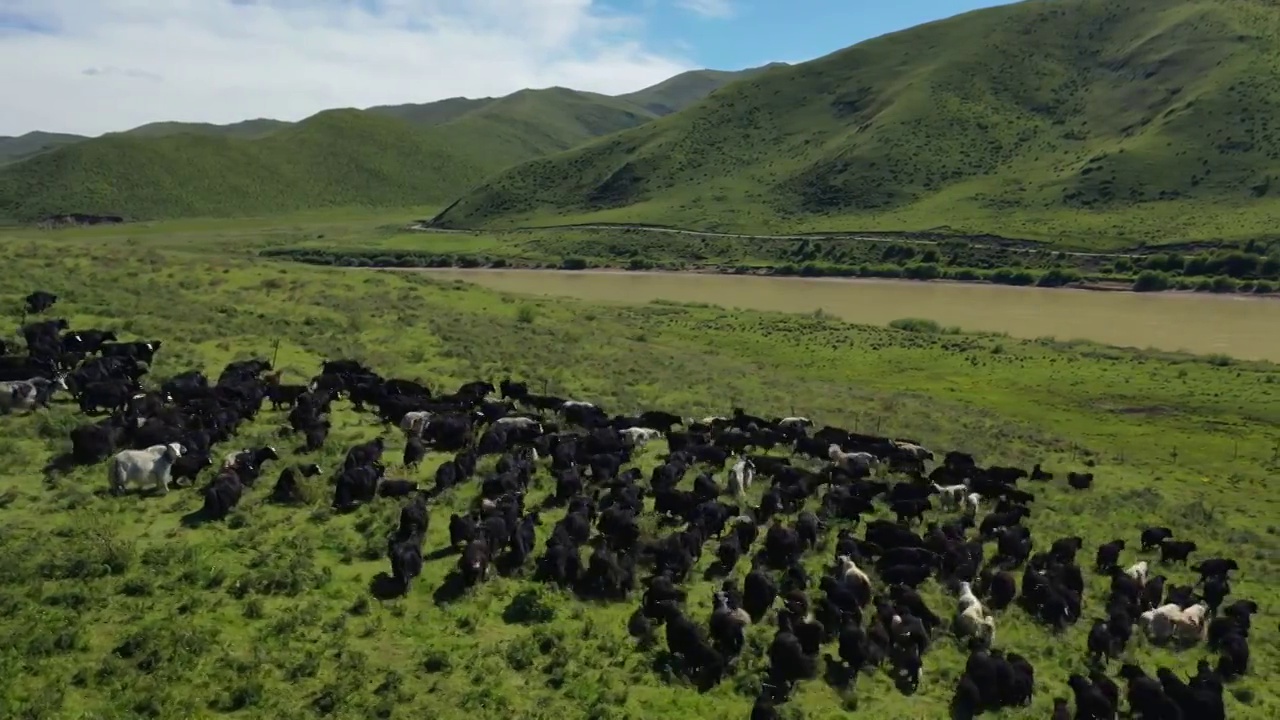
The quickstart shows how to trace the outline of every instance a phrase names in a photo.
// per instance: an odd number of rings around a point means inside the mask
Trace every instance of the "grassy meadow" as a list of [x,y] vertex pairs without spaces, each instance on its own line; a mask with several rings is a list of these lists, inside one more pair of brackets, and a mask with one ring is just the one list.
[[[214,374],[229,360],[272,355],[295,383],[314,374],[323,358],[356,357],[385,374],[426,380],[434,389],[507,375],[618,411],[646,407],[699,415],[726,411],[735,404],[764,415],[803,413],[818,422],[920,439],[932,448],[971,450],[985,463],[1042,463],[1059,478],[1041,487],[1030,520],[1040,550],[1056,537],[1078,534],[1087,539],[1080,565],[1091,564],[1095,546],[1118,536],[1135,543],[1141,527],[1165,523],[1201,545],[1201,556],[1221,554],[1240,560],[1235,596],[1256,599],[1264,610],[1253,625],[1251,675],[1228,688],[1228,717],[1265,719],[1280,716],[1280,645],[1273,611],[1280,606],[1280,507],[1269,479],[1280,470],[1280,373],[1271,365],[1118,350],[1085,343],[1025,342],[994,335],[956,335],[851,325],[820,315],[791,316],[662,303],[626,306],[514,297],[412,274],[319,267],[260,258],[258,250],[317,238],[376,237],[390,220],[332,213],[261,222],[196,222],[110,229],[0,233],[9,271],[0,278],[6,340],[20,323],[20,297],[39,287],[61,296],[53,313],[79,327],[117,328],[123,338],[164,339],[150,380],[195,367]],[[331,513],[326,476],[309,482],[310,507],[278,508],[262,501],[299,440],[277,437],[285,415],[267,410],[235,439],[235,447],[272,442],[283,454],[227,521],[189,529],[179,519],[201,505],[197,490],[177,488],[166,497],[108,496],[104,466],[44,480],[40,470],[82,418],[64,401],[49,410],[0,418],[0,631],[0,716],[18,718],[375,717],[746,718],[759,686],[772,623],[752,628],[739,666],[706,695],[672,676],[664,648],[638,650],[624,626],[636,603],[588,604],[519,576],[495,578],[457,599],[435,593],[456,559],[436,551],[407,597],[381,602],[369,592],[374,577],[388,570],[384,536],[395,524],[400,505],[383,499],[345,516]],[[783,717],[837,718],[855,709],[878,717],[942,718],[966,656],[950,633],[939,632],[928,652],[919,695],[903,698],[884,673],[866,676],[841,692],[816,679],[802,684]],[[1084,620],[1058,639],[1014,608],[997,615],[997,645],[1025,654],[1036,667],[1035,703],[1001,717],[1046,718],[1069,673],[1083,670],[1087,622],[1099,611],[1106,585],[1088,571]],[[320,465],[332,469],[350,444],[387,432],[389,464],[399,465],[401,435],[340,403]],[[1152,672],[1162,664],[1186,673],[1207,653],[1203,647],[1176,653],[1135,638],[1126,654]],[[478,488],[468,484],[437,499],[424,554],[447,544],[447,514],[468,506]],[[690,583],[690,616],[703,621],[710,610],[711,582]],[[1098,478],[1093,491],[1070,491],[1062,475],[1089,466]],[[442,455],[432,454],[417,473],[393,466],[389,474],[429,482]],[[930,581],[925,594],[935,612],[948,616],[955,602]],[[1154,563],[1155,571],[1189,583],[1188,569]],[[553,488],[543,469],[531,500]],[[826,560],[836,524],[809,569]],[[648,472],[661,450],[652,446],[640,459]],[[539,535],[537,555],[557,513],[549,513]]]

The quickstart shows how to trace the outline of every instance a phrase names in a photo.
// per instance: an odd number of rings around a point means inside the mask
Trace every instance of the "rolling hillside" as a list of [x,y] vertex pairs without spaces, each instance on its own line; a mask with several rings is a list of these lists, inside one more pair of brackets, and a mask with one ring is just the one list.
[[1280,53],[1280,13],[1260,0],[1059,0],[1030,2],[978,11],[874,39],[805,64],[776,68],[722,90],[682,112],[571,151],[515,167],[464,196],[437,220],[446,227],[468,227],[575,222],[645,222],[724,230],[947,229],[1096,244],[1252,237],[1273,234],[1280,184],[1280,78],[1274,72]]
[[173,122],[160,122],[150,123],[125,131],[121,134],[143,137],[162,137],[181,134],[195,134],[244,138],[256,138],[263,137],[291,125],[289,122],[271,119],[260,118],[222,125],[207,123]]
[[397,118],[421,126],[433,126],[449,122],[475,110],[483,108],[496,100],[496,98],[474,98],[456,97],[428,103],[379,106],[367,108],[368,112]]
[[36,131],[17,136],[6,136],[0,137],[0,165],[16,161],[47,150],[88,139],[83,136],[63,133],[51,133]]
[[617,96],[619,99],[627,101],[639,106],[658,116],[669,115],[684,109],[706,97],[716,90],[732,82],[773,67],[785,67],[786,63],[772,63],[765,66],[739,71],[698,70],[682,73],[662,82],[636,92]]
[[[296,124],[260,119],[227,125],[161,122],[93,139],[65,136],[77,143],[46,134],[12,147],[28,157],[0,169],[0,217],[28,222],[54,213],[77,212],[121,215],[131,219],[258,214],[339,205],[404,206],[447,202],[496,172],[529,159],[567,150],[590,140],[650,122],[659,116],[628,100],[562,88],[520,91],[501,98],[454,98],[425,104],[328,111]],[[743,73],[720,73],[713,79],[688,72],[658,86],[653,96],[672,106],[684,106]]]
[[115,135],[82,142],[42,154],[0,171],[0,215],[29,220],[70,209],[81,212],[121,214],[133,219],[185,216],[235,216],[322,207],[370,204],[409,206],[439,201],[501,167],[504,146],[481,143],[471,134],[431,135],[399,120],[353,111],[328,111],[261,139],[251,140],[192,134],[150,138]]

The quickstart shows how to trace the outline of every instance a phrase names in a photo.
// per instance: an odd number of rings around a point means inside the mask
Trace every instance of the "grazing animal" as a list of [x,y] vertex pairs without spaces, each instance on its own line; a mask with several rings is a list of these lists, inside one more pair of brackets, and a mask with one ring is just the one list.
[[874,469],[878,467],[880,462],[876,456],[867,452],[844,452],[839,445],[832,443],[828,449],[828,458],[839,468],[856,477],[864,477],[870,475]]
[[1143,530],[1140,536],[1141,549],[1144,551],[1149,551],[1160,545],[1164,541],[1173,537],[1174,533],[1170,528],[1164,527],[1150,527]]
[[305,501],[299,481],[299,477],[308,478],[317,476],[322,473],[321,467],[313,462],[299,467],[290,466],[282,470],[269,498],[273,502],[283,504],[297,504]]
[[24,298],[25,308],[26,312],[34,314],[42,313],[52,307],[58,301],[58,296],[43,290],[38,290],[31,293]]
[[1146,584],[1149,572],[1149,566],[1147,561],[1140,561],[1125,570],[1125,574],[1137,581],[1140,586]]
[[1094,480],[1093,473],[1085,473],[1069,472],[1067,478],[1069,487],[1078,490],[1085,490],[1090,488]]
[[55,390],[66,390],[67,386],[63,377],[59,376],[52,380],[41,377],[35,377],[21,381],[8,381],[0,382],[0,413],[5,413],[16,409],[21,410],[29,410],[39,406],[47,406],[51,396]]
[[738,458],[733,465],[729,474],[728,489],[734,495],[740,498],[745,495],[745,490],[749,488],[754,478],[755,467],[751,460],[746,458]]
[[620,431],[620,433],[632,446],[639,447],[654,439],[661,438],[663,434],[660,430],[642,427],[630,427]]
[[400,421],[400,427],[408,434],[412,436],[421,436],[433,417],[433,413],[425,411],[413,411],[405,414]]
[[1188,557],[1191,553],[1197,550],[1197,544],[1193,541],[1164,540],[1160,545],[1161,559],[1161,563],[1169,563],[1176,562],[1187,563]]
[[124,450],[116,454],[110,462],[108,470],[108,480],[111,491],[116,494],[122,493],[130,482],[139,485],[149,481],[163,493],[167,493],[171,479],[171,467],[184,452],[183,446],[176,442],[165,444],[155,445],[142,450]]
[[935,483],[931,486],[938,495],[943,509],[948,510],[954,510],[960,507],[965,500],[966,496],[970,494],[970,489],[967,485],[959,484],[944,486],[940,486]]
[[1117,539],[1110,542],[1100,545],[1096,554],[1095,565],[1097,572],[1108,572],[1113,568],[1117,567],[1120,554],[1125,548],[1125,541],[1121,539]]

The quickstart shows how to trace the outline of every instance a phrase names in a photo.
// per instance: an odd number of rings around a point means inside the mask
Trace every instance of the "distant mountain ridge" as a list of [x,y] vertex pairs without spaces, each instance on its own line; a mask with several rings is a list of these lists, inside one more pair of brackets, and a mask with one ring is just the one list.
[[756,70],[734,72],[692,71],[625,98],[560,88],[522,90],[500,98],[452,98],[430,103],[325,111],[295,123],[260,118],[231,124],[159,122],[95,138],[39,133],[0,139],[0,217],[29,223],[54,214],[80,213],[123,216],[128,219],[247,215],[347,205],[408,206],[446,203],[498,171],[526,160],[568,150],[592,139],[648,123]]
[[[780,63],[772,63],[765,66],[737,71],[697,70],[682,73],[649,88],[617,96],[583,93],[603,98],[611,97],[636,105],[654,116],[662,116],[679,110],[733,80]],[[249,139],[263,137],[296,123],[268,118],[258,118],[227,124],[167,121],[157,121],[126,130],[108,132],[98,138],[113,135],[131,135],[158,137],[183,134],[222,135]],[[417,125],[432,126],[449,122],[469,113],[522,93],[536,93],[544,91],[525,89],[507,96],[478,98],[454,97],[426,103],[372,106],[364,111],[397,118]],[[94,138],[86,135],[33,131],[19,136],[0,136],[0,165],[26,158],[37,153]],[[547,88],[546,91],[561,91],[565,88]]]
[[1034,0],[975,11],[879,37],[808,62],[759,72],[660,120],[511,168],[462,196],[438,220],[446,228],[483,228],[601,222],[660,224],[725,231],[926,230],[947,227],[957,232],[1120,246],[1146,243],[1274,237],[1280,209],[1280,79],[1273,70],[1280,53],[1280,14],[1273,3],[1256,0]]

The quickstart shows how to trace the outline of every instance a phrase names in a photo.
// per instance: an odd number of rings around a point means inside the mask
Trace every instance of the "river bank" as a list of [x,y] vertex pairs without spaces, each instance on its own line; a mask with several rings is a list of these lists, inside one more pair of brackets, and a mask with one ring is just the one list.
[[1093,288],[1044,288],[944,281],[923,282],[886,279],[804,278],[696,272],[623,271],[615,269],[557,270],[430,268],[383,268],[397,272],[418,272],[439,278],[459,280],[506,292],[535,296],[557,296],[612,303],[676,302],[792,313],[824,313],[856,323],[882,326],[906,319],[922,320],[944,329],[998,333],[1026,339],[1088,340],[1109,345],[1280,362],[1280,339],[1272,330],[1280,325],[1280,305],[1273,297],[1185,292],[1144,293]]
[[441,268],[376,267],[351,267],[347,269],[375,269],[397,271],[439,271],[566,274],[583,275],[643,275],[658,276],[681,275],[703,275],[737,277],[751,277],[804,280],[810,282],[908,285],[931,284],[984,287],[998,287],[1025,291],[1068,290],[1091,292],[1122,293],[1155,296],[1180,296],[1197,298],[1214,297],[1280,301],[1280,292],[1208,292],[1189,289],[1170,289],[1159,291],[1136,291],[1131,284],[1118,281],[1101,281],[1081,282],[1062,285],[1014,285],[981,280],[961,280],[946,278],[916,279],[903,279],[876,277],[811,277],[792,275],[781,275],[765,271],[743,273],[711,268],[691,268],[683,270],[651,270],[608,267],[595,267],[578,270],[542,267],[445,267]]

